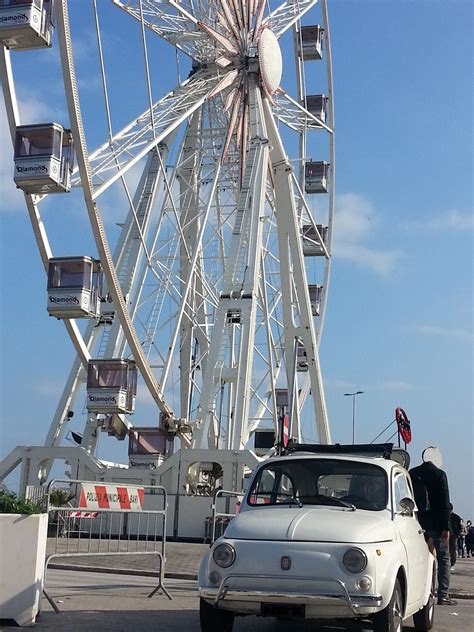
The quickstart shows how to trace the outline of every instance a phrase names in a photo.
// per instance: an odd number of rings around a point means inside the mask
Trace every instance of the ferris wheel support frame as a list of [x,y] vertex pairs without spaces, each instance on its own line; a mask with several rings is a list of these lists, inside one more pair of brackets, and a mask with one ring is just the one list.
[[[277,220],[282,286],[282,301],[285,318],[285,350],[287,367],[293,367],[292,353],[295,339],[299,339],[303,342],[308,358],[308,369],[313,398],[315,416],[320,442],[325,444],[331,442],[318,350],[314,345],[315,337],[314,324],[311,315],[311,305],[304,269],[304,258],[298,223],[298,216],[293,193],[291,178],[292,168],[289,162],[267,101],[265,104],[265,116],[271,149],[270,157],[275,175],[275,209]],[[298,295],[298,303],[301,307],[299,314],[300,324],[295,326],[292,310],[292,291]],[[293,289],[284,271],[291,269],[294,281]],[[293,377],[288,373],[288,384],[293,383]],[[298,434],[300,429],[296,427]]]
[[[255,77],[249,76],[250,147],[243,175],[228,262],[215,319],[206,372],[203,378],[203,387],[192,446],[198,450],[214,444],[219,434],[214,410],[215,392],[223,378],[217,370],[221,348],[229,311],[236,310],[240,312],[241,331],[238,358],[234,358],[234,343],[230,344],[229,373],[223,380],[232,384],[235,406],[232,412],[233,423],[231,432],[227,434],[226,443],[229,449],[241,450],[248,439],[248,428],[245,424],[248,417],[250,384],[253,356],[247,350],[252,348],[255,331],[256,306],[261,256],[262,225],[261,218],[265,198],[266,178],[268,166],[268,143],[263,114],[262,100]],[[245,271],[242,275],[242,261],[245,261]],[[238,371],[233,366],[236,360],[238,365]]]
[[[114,137],[110,134],[109,141],[93,154],[94,166],[91,166],[91,160],[86,147],[75,77],[69,29],[67,0],[60,0],[57,10],[58,17],[57,21],[59,41],[68,108],[75,141],[79,168],[76,179],[75,186],[82,184],[84,197],[100,260],[104,268],[117,315],[115,323],[116,333],[107,348],[118,349],[118,355],[124,354],[127,343],[154,400],[165,416],[173,417],[174,413],[165,400],[165,387],[172,360],[172,353],[168,354],[163,373],[164,378],[159,385],[152,373],[145,353],[139,342],[132,323],[133,309],[137,309],[138,300],[128,313],[124,299],[124,285],[117,272],[118,268],[116,257],[111,257],[100,213],[97,204],[97,198],[112,184],[120,178],[135,164],[145,156],[147,151],[157,151],[159,143],[189,117],[196,119],[207,103],[206,98],[212,95],[214,84],[203,75],[199,71],[178,87],[176,96],[174,91],[152,106],[150,93],[150,109]],[[272,142],[271,159],[275,180],[276,200],[271,199],[273,194],[267,194],[270,205],[274,204],[273,212],[277,220],[277,232],[279,244],[283,254],[280,263],[281,276],[285,281],[284,297],[282,302],[285,315],[284,329],[287,383],[292,385],[292,398],[294,402],[295,428],[297,435],[301,437],[299,411],[311,387],[313,391],[314,408],[319,438],[322,443],[330,442],[330,437],[317,349],[326,307],[330,257],[330,237],[327,249],[321,239],[326,261],[324,289],[319,322],[319,329],[315,331],[305,273],[305,266],[300,233],[302,217],[296,208],[298,204],[305,206],[305,212],[310,214],[302,192],[303,187],[296,187],[296,194],[292,181],[294,177],[274,120],[282,120],[292,129],[306,130],[307,121],[315,118],[297,103],[293,101],[293,106],[296,113],[294,121],[290,122],[289,109],[280,117],[277,109],[273,114],[265,98],[265,105],[260,104],[258,120],[263,127],[268,123],[272,130],[261,134],[260,145],[256,151],[259,155],[257,161],[260,174],[257,178],[261,183],[253,182],[252,197],[261,195],[260,202],[253,205],[260,210],[255,214],[258,222],[265,197],[266,168],[269,152],[268,139]],[[275,343],[269,322],[270,318],[266,294],[265,269],[261,239],[261,232],[251,230],[251,236],[254,241],[248,249],[254,256],[252,263],[251,286],[252,305],[242,306],[242,320],[240,350],[252,348],[255,335],[257,300],[268,307],[263,310],[269,355],[270,395],[266,403],[259,393],[254,393],[256,399],[260,401],[261,409],[250,421],[246,413],[251,390],[250,377],[253,359],[248,353],[239,364],[238,374],[233,385],[229,384],[229,402],[237,392],[243,397],[236,397],[236,419],[227,437],[227,447],[236,450],[241,449],[252,430],[258,425],[258,421],[264,410],[273,412],[273,421],[277,429],[276,401],[275,386],[279,367],[273,364],[273,352],[278,360],[277,353],[273,347]],[[179,336],[181,367],[185,367],[184,374],[191,376],[193,368],[192,345],[192,337],[196,332],[196,323],[195,314],[193,325],[193,313],[198,295],[204,296],[205,291],[202,284],[209,281],[199,271],[201,256],[201,237],[190,235],[182,244],[186,251],[185,256],[181,258],[182,265],[180,275],[173,289],[181,287],[180,296],[182,301],[178,316],[172,348],[175,348]],[[71,373],[76,373],[70,390],[75,390],[84,374],[81,365],[86,367],[96,336],[91,336],[89,341],[84,341],[74,321],[64,321],[81,361],[76,360]],[[181,179],[180,209],[181,215],[178,227],[182,240],[188,217],[192,216],[193,207],[198,208],[199,186],[195,181],[186,183]],[[274,22],[282,33],[290,27],[310,8],[315,4],[317,0],[302,0],[298,5],[304,5],[304,10],[297,12],[295,3],[289,2],[284,5],[281,14],[268,18],[264,22]],[[46,255],[49,246],[45,231],[43,240],[40,233],[43,228],[36,201],[41,201],[41,196],[26,196],[27,204],[35,234],[38,232],[37,241],[45,268],[50,257]],[[307,378],[299,396],[296,386],[296,361],[298,340],[303,342],[308,356],[309,367]],[[134,267],[129,269],[129,278],[126,284],[130,286],[136,283],[140,288],[137,295],[139,297],[144,279],[140,280],[139,259],[149,255],[141,250],[137,254]],[[330,148],[332,174],[334,171],[334,145],[333,130],[334,126],[333,103],[330,98],[329,127],[316,119],[318,124],[312,127],[322,127],[331,133]],[[181,414],[188,418],[191,399],[191,386],[189,382],[181,392]],[[57,445],[65,432],[64,416],[56,425],[54,436],[51,429],[47,439]],[[219,433],[211,408],[207,422],[210,433],[210,446]],[[330,179],[329,214],[329,236],[332,235],[332,218],[334,199],[333,179]],[[195,438],[199,445],[206,445],[204,424],[200,424]],[[209,325],[203,306],[204,302],[199,300],[201,308],[200,325],[207,329]],[[225,323],[225,307],[223,302],[222,309],[214,323],[214,332],[219,328],[218,319]],[[212,376],[209,382],[216,386],[216,364],[207,373]],[[231,253],[230,261],[236,266],[239,249],[235,247]],[[199,87],[199,95],[191,98],[192,86],[195,79]],[[66,412],[71,399],[63,397],[59,406]],[[196,138],[194,148],[191,152],[191,159],[196,161],[199,148]],[[17,119],[9,114],[10,130],[13,134]],[[239,355],[234,353],[234,342],[231,342],[232,355],[231,366],[239,359]],[[201,215],[199,220],[196,213],[194,218],[197,226],[201,220],[203,227],[206,222],[207,215]],[[90,436],[85,442],[92,452],[96,444]],[[203,332],[201,338],[202,347],[208,343],[209,338]],[[183,14],[182,7],[171,1],[168,3]],[[132,220],[139,232],[141,227],[135,214]],[[291,207],[291,218],[279,221]],[[289,270],[293,270],[294,281],[285,278]],[[207,209],[208,213],[216,188],[210,195]],[[235,295],[232,295],[228,306],[235,306]],[[332,71],[331,69],[329,92],[332,98]],[[155,130],[155,113],[161,124]],[[8,76],[7,62],[4,62],[5,69],[2,74]],[[187,186],[190,193],[187,200],[184,191]],[[143,32],[143,14],[140,0],[141,19]],[[9,97],[9,101],[16,106],[16,99]],[[329,41],[329,31],[326,27],[326,41]],[[256,101],[260,100],[260,92],[256,91]],[[210,42],[203,36],[204,47]],[[326,12],[326,0],[322,0],[323,7]],[[215,187],[216,187],[219,171],[215,175]],[[299,93],[300,100],[303,92],[300,86]],[[201,364],[205,371],[205,358]],[[280,345],[281,339],[277,339],[276,344]],[[131,149],[130,159],[126,156]],[[131,204],[133,215],[135,205]],[[85,424],[92,431],[92,425]],[[322,234],[316,229],[320,239]],[[143,235],[141,239],[145,250]],[[257,229],[262,228],[257,222]],[[299,154],[306,153],[301,149]],[[303,184],[300,175],[299,183]],[[329,59],[325,62],[331,65]],[[291,307],[295,303],[295,310]],[[330,50],[327,44],[328,54]]]
[[[182,164],[179,170],[181,207],[180,219],[184,237],[183,242],[180,246],[180,272],[183,313],[179,315],[176,325],[180,337],[179,351],[181,375],[188,377],[180,382],[180,417],[189,418],[193,345],[193,309],[195,302],[195,285],[198,280],[197,275],[192,275],[193,267],[188,255],[192,253],[197,266],[200,249],[200,242],[195,232],[191,228],[197,220],[198,211],[197,170],[199,166],[200,152],[197,133],[202,113],[199,109],[192,116],[187,126],[184,143]],[[171,357],[173,349],[169,350],[164,374],[169,371]],[[173,347],[176,340],[174,336],[172,342]]]

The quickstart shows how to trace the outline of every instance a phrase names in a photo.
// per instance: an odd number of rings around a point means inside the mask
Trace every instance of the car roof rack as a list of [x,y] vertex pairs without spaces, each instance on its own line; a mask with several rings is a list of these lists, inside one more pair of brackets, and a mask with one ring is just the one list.
[[393,450],[393,443],[369,444],[333,444],[329,445],[315,444],[302,444],[290,441],[284,453],[286,455],[293,454],[297,452],[302,452],[320,454],[337,454],[342,455],[377,456],[382,457],[387,459],[391,458]]

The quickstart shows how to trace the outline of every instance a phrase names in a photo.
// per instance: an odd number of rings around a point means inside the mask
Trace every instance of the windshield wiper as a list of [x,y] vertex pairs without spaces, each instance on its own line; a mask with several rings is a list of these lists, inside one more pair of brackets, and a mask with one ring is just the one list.
[[352,509],[353,511],[356,509],[355,505],[351,503],[335,497],[326,496],[322,494],[302,496],[298,497],[303,501],[307,498],[308,504],[316,504],[340,506],[346,507]]
[[294,504],[302,508],[303,504],[300,499],[296,498],[294,495],[282,493],[281,491],[277,494],[280,498],[282,496],[288,499],[281,502],[275,503],[278,504]]

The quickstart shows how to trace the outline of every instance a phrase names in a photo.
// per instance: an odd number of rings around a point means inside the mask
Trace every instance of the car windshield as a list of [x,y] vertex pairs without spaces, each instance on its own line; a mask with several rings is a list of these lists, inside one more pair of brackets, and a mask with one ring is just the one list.
[[276,504],[351,506],[361,509],[375,511],[385,509],[387,505],[387,495],[388,485],[385,470],[376,465],[356,461],[332,459],[297,459],[289,458],[283,461],[270,462],[260,469],[250,488],[247,499],[248,505],[278,505]]

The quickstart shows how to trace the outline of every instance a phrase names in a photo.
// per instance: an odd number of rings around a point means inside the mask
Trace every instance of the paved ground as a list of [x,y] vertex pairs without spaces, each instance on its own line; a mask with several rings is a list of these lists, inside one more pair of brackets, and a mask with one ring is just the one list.
[[[92,540],[89,546],[89,540],[48,538],[47,555],[59,552],[66,557],[55,558],[50,563],[50,567],[60,569],[76,569],[84,571],[117,572],[145,576],[156,576],[159,571],[159,557],[153,553],[154,543],[142,541],[117,541],[103,541],[100,555],[80,556],[80,552],[86,552],[90,545],[94,551],[99,542]],[[166,576],[181,579],[196,579],[201,559],[209,549],[209,544],[204,544],[173,542],[166,542],[166,563],[165,570]],[[124,555],[116,555],[117,552],[126,550],[127,546],[131,552]],[[156,550],[161,551],[161,543],[156,542]],[[108,550],[113,551],[114,555],[107,555]],[[66,556],[67,552],[75,554],[73,556]],[[144,556],[146,550],[151,551]],[[139,553],[134,556],[133,551]]]
[[[146,576],[156,576],[159,571],[159,557],[151,553],[146,555],[142,553],[135,555],[131,554],[124,555],[112,555],[63,557],[52,560],[49,567],[59,569],[76,569],[84,571],[115,572]],[[175,542],[166,542],[166,556],[165,575],[170,578],[196,580],[200,561],[209,548],[208,544],[202,544]],[[474,558],[459,559],[451,578],[451,595],[461,599],[474,599]],[[70,539],[69,544],[69,552],[79,553],[86,550],[89,540],[82,541]],[[63,542],[51,538],[48,542],[48,553],[55,551],[57,542],[62,552],[66,553],[66,538]],[[129,544],[125,541],[120,546],[131,546],[133,550],[144,551],[146,546],[150,549],[152,543],[140,542],[133,542]],[[110,550],[119,549],[118,541],[111,541]]]
[[[47,589],[62,611],[58,614],[54,613],[47,601],[43,599],[43,609],[35,627],[36,632],[124,632],[132,630],[143,632],[200,632],[196,581],[167,579],[166,585],[173,597],[172,602],[162,595],[146,598],[157,582],[151,577],[136,577],[128,575],[88,573],[54,570],[49,570],[47,580]],[[345,624],[338,622],[317,623],[313,621],[301,622],[294,621],[278,623],[273,619],[262,619],[255,617],[236,618],[233,632],[371,632],[370,624]],[[474,600],[462,599],[455,607],[436,607],[434,632],[467,632],[471,630],[474,617]],[[14,632],[15,626],[0,622],[0,632]],[[404,632],[414,632],[412,621],[408,620],[404,625]]]
[[[172,596],[171,602],[163,593],[147,598],[151,590],[156,587],[159,564],[158,555],[129,554],[84,556],[81,549],[77,550],[78,556],[56,558],[54,564],[57,568],[48,570],[45,587],[60,609],[60,615],[54,612],[47,600],[43,599],[42,612],[35,626],[38,632],[53,630],[57,632],[105,632],[109,630],[116,632],[138,629],[142,632],[200,632],[197,587],[195,579],[201,557],[208,549],[209,545],[168,542],[165,585]],[[458,598],[458,605],[436,607],[434,632],[466,632],[473,629],[474,613],[474,558],[458,560],[451,582],[451,595]],[[279,623],[272,619],[262,619],[255,617],[236,618],[233,632],[368,632],[372,629],[369,623],[348,624],[332,621],[325,624],[313,622],[297,622]],[[0,632],[10,632],[16,627],[10,622],[0,621]],[[404,623],[404,631],[413,632],[412,620]],[[143,541],[138,547],[139,552],[146,545]],[[49,551],[52,552],[53,542],[49,541]],[[94,567],[96,572],[83,571]]]
[[474,599],[474,558],[467,558],[458,560],[455,566],[455,570],[451,573],[450,588],[450,594],[454,597],[461,599]]

